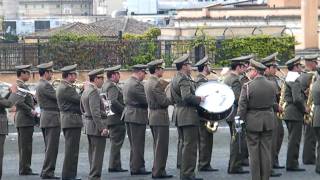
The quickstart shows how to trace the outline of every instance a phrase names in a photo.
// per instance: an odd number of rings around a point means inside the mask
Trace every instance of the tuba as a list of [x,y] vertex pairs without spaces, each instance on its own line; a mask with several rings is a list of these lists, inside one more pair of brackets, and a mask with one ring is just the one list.
[[314,73],[312,73],[312,77],[311,80],[307,93],[308,96],[306,105],[309,109],[310,107],[310,112],[306,114],[305,113],[304,119],[304,123],[310,125],[311,125],[313,121],[314,111],[314,105],[312,96],[311,91],[314,83],[316,79],[316,74]]
[[209,133],[213,133],[217,132],[219,124],[216,120],[215,122],[210,121],[206,121],[205,126],[207,130]]

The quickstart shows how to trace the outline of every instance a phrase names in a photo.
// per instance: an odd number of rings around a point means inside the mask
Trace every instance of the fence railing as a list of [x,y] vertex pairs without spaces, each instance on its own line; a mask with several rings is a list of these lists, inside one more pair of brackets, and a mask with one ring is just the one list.
[[[55,65],[54,69],[58,69],[66,65],[77,63],[82,70],[103,67],[107,67],[120,64],[125,68],[138,63],[146,63],[156,58],[163,58],[165,61],[167,66],[171,66],[172,61],[185,53],[190,53],[191,61],[196,62],[207,54],[211,60],[216,62],[230,58],[230,53],[226,53],[233,49],[233,48],[221,45],[223,40],[216,41],[216,48],[209,48],[205,45],[200,44],[196,46],[191,45],[190,41],[176,40],[134,41],[127,41],[117,40],[115,41],[108,41],[89,43],[37,43],[33,44],[15,43],[0,43],[0,71],[7,71],[14,70],[15,65],[28,64],[35,65],[46,62],[53,61]],[[290,58],[294,52],[294,46],[282,50],[284,55],[283,58]],[[272,49],[271,51],[277,50]]]

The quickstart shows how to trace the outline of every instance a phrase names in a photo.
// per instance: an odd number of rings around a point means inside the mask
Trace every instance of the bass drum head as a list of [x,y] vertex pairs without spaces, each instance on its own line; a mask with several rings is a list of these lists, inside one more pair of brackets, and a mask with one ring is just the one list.
[[228,86],[222,83],[215,81],[210,81],[208,82],[203,84],[196,89],[195,95],[198,96],[206,96],[205,101],[200,103],[200,108],[199,106],[198,112],[200,116],[206,119],[215,121],[217,120],[221,120],[227,118],[232,111],[233,103],[234,105],[235,96],[231,88]]

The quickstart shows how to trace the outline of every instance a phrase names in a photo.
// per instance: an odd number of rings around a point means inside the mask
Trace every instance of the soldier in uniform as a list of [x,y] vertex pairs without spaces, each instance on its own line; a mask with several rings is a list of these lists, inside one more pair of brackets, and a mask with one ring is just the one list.
[[198,134],[199,124],[199,118],[197,113],[196,108],[200,103],[202,101],[206,98],[204,97],[195,96],[195,87],[194,82],[190,79],[191,71],[191,64],[188,60],[190,55],[186,54],[181,57],[175,60],[174,63],[178,71],[178,73],[172,78],[170,93],[171,91],[171,96],[175,104],[175,107],[173,115],[173,120],[177,125],[180,137],[179,137],[182,144],[181,154],[181,158],[180,179],[185,180],[201,180],[201,178],[195,178],[195,172],[197,157]]
[[305,106],[304,93],[299,78],[301,71],[301,65],[300,63],[301,57],[298,56],[285,63],[289,71],[285,81],[285,97],[286,107],[284,111],[284,119],[287,126],[288,132],[288,147],[287,152],[286,171],[305,171],[305,169],[299,167],[299,162],[298,162],[301,137],[302,133],[302,127],[304,118],[304,114],[309,111]]
[[[18,135],[19,157],[19,175],[39,175],[36,173],[32,172],[31,166],[32,152],[32,146],[34,127],[36,125],[35,118],[38,115],[34,108],[35,102],[32,95],[28,93],[26,93],[23,99],[24,100],[20,100],[15,104],[16,108],[15,121],[15,125],[17,129]],[[28,86],[25,83],[29,80],[30,76],[30,71],[31,65],[23,65],[19,66],[16,66],[17,76],[17,80],[16,82],[18,87],[27,90],[29,90]]]
[[11,87],[11,89],[9,89],[9,93],[4,97],[0,96],[0,180],[1,180],[2,176],[3,159],[4,155],[4,147],[6,136],[7,134],[8,136],[8,121],[6,108],[10,108],[13,106],[13,102],[10,100],[12,100],[11,95],[12,94],[16,93],[17,90],[15,85],[15,87]]
[[263,76],[264,71],[266,67],[262,64],[251,59],[251,66],[248,71],[251,81],[243,85],[242,88],[238,105],[238,111],[237,115],[239,115],[241,120],[244,120],[246,123],[246,136],[250,159],[250,165],[252,177],[252,180],[265,180],[269,179],[271,168],[271,155],[272,131],[274,128],[274,110],[277,104],[275,103],[276,99],[276,92],[275,88],[272,83]]
[[[312,88],[312,91],[311,91],[313,99],[314,107],[313,112],[314,110],[314,115],[312,124],[317,141],[318,145],[317,148],[317,152],[315,172],[319,174],[320,174],[320,79],[318,78],[317,78]],[[317,76],[319,76],[320,74],[320,69],[318,66],[317,71]]]
[[79,151],[79,146],[81,134],[81,129],[83,125],[81,116],[80,105],[80,96],[77,92],[73,84],[76,81],[77,75],[76,69],[77,65],[66,66],[61,69],[62,73],[62,77],[63,79],[57,88],[56,92],[57,100],[60,112],[61,126],[65,139],[65,154],[62,171],[62,180],[68,180],[70,179],[75,180],[79,180],[82,178],[77,178],[77,171]]
[[[315,164],[315,160],[316,154],[315,155],[316,143],[316,137],[313,127],[312,129],[312,124],[307,124],[305,121],[304,126],[304,144],[303,149],[302,160],[304,164]],[[309,88],[313,76],[316,76],[317,61],[318,55],[309,55],[304,57],[305,63],[305,68],[306,72],[301,73],[300,80],[302,88],[304,92],[305,96],[305,102],[307,101],[309,94],[307,93],[311,90]]]
[[[281,81],[281,80],[276,74],[278,70],[278,65],[276,62],[276,56],[279,54],[276,52],[262,59],[261,62],[266,66],[266,70],[264,74],[268,80],[270,80],[274,85],[276,89],[277,99],[276,103],[279,103],[280,98],[281,94],[281,86],[279,81]],[[282,169],[285,167],[279,165],[278,155],[279,155],[284,135],[284,130],[282,122],[282,120],[276,117],[275,125],[275,129],[273,130],[272,151],[272,164],[274,169]],[[278,111],[283,111],[283,108],[282,110],[280,106]]]
[[131,175],[147,175],[151,173],[145,169],[144,153],[145,145],[145,138],[146,126],[148,123],[148,106],[144,89],[144,85],[141,83],[144,79],[146,74],[146,70],[147,66],[139,64],[132,67],[133,73],[131,77],[125,82],[123,89],[123,93],[125,108],[122,115],[121,119],[126,123],[127,132],[130,144],[130,171]]
[[40,119],[40,127],[42,131],[44,137],[45,145],[45,156],[43,165],[41,175],[40,175],[42,179],[61,179],[54,174],[59,147],[60,131],[61,131],[60,126],[60,115],[58,106],[57,102],[56,93],[52,85],[49,81],[51,81],[53,75],[52,70],[53,63],[51,61],[50,63],[46,63],[38,65],[37,67],[39,70],[40,79],[37,85],[36,90],[36,95],[39,106],[41,110]]
[[[235,110],[233,113],[227,120],[228,125],[229,125],[231,137],[230,148],[230,156],[228,168],[228,173],[231,174],[240,174],[249,173],[249,171],[243,170],[242,163],[243,165],[243,158],[242,151],[243,141],[245,141],[245,137],[243,133],[240,135],[239,133],[235,133],[234,120],[234,118],[236,114]],[[239,108],[238,107],[238,103],[242,86],[240,80],[240,74],[244,73],[245,69],[245,67],[244,62],[247,61],[252,58],[251,54],[250,56],[243,56],[235,58],[230,60],[231,62],[231,72],[225,77],[224,82],[227,85],[231,87],[235,95],[234,108],[235,109]],[[240,137],[241,144],[239,143],[239,139]]]
[[124,107],[122,91],[118,84],[120,79],[120,75],[119,71],[121,67],[120,65],[116,66],[105,69],[107,75],[107,79],[102,87],[102,93],[106,93],[107,98],[111,101],[111,109],[114,114],[108,115],[106,123],[108,127],[110,140],[111,143],[109,161],[109,165],[108,172],[125,172],[129,170],[122,169],[121,160],[121,149],[125,138],[126,130],[124,122],[120,120]]
[[[199,149],[198,170],[201,171],[218,171],[218,169],[213,169],[211,165],[212,152],[213,144],[213,134],[207,130],[206,126],[205,125],[207,121],[204,119],[200,118],[199,135]],[[207,76],[210,75],[211,70],[207,55],[204,58],[198,61],[195,65],[198,69],[198,74],[195,80],[196,84],[196,87],[198,87],[202,84],[208,82]]]
[[154,141],[153,145],[154,153],[154,158],[152,172],[152,178],[170,178],[174,176],[168,175],[165,169],[168,155],[169,137],[169,125],[170,125],[168,113],[168,106],[173,103],[166,97],[165,91],[165,87],[161,84],[160,79],[163,75],[164,70],[163,69],[163,60],[155,60],[148,63],[148,67],[150,74],[150,76],[145,85],[145,91],[148,104],[148,108],[149,112],[148,117],[150,126]]
[[106,137],[108,133],[108,130],[105,123],[102,121],[106,121],[107,117],[107,113],[103,102],[98,89],[102,87],[104,80],[104,69],[97,69],[92,71],[88,73],[90,83],[88,85],[82,94],[81,98],[80,107],[82,113],[85,124],[85,132],[87,135],[89,146],[89,151],[88,151],[90,170],[88,180],[100,180],[102,171],[104,154],[106,142]]

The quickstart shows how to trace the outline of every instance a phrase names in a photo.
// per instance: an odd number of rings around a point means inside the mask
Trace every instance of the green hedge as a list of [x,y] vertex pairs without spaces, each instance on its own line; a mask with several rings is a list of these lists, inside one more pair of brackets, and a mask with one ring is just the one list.
[[276,57],[280,60],[280,64],[284,64],[288,60],[294,57],[295,53],[295,47],[296,43],[294,37],[290,36],[275,37],[264,35],[258,35],[256,36],[246,37],[242,38],[238,38],[228,39],[218,42],[217,43],[216,53],[216,61],[218,65],[224,65],[230,63],[226,60],[239,56],[251,54],[255,54],[258,58],[262,58],[267,56],[275,52],[277,52],[280,54]]
[[[218,67],[229,65],[229,59],[243,55],[256,54],[259,59],[275,52],[279,52],[278,58],[281,60],[280,64],[284,64],[288,59],[294,57],[296,43],[294,37],[288,36],[275,37],[264,35],[258,35],[247,37],[218,40],[206,35],[202,31],[198,31],[202,34],[196,36],[193,40],[175,41],[171,41],[171,51],[170,55],[164,53],[163,45],[163,41],[156,40],[160,34],[160,30],[156,28],[152,28],[143,35],[125,34],[122,40],[107,40],[93,35],[87,36],[83,36],[72,34],[59,34],[51,38],[48,43],[42,44],[39,49],[40,62],[49,61],[54,61],[57,66],[62,66],[73,63],[78,63],[81,68],[88,69],[103,67],[119,64],[126,68],[136,64],[145,64],[157,58],[162,58],[166,61],[166,66],[170,66],[173,60],[185,53],[193,53],[195,48],[201,46],[205,46],[205,53],[215,60],[215,66]],[[193,54],[191,57],[196,58]]]

